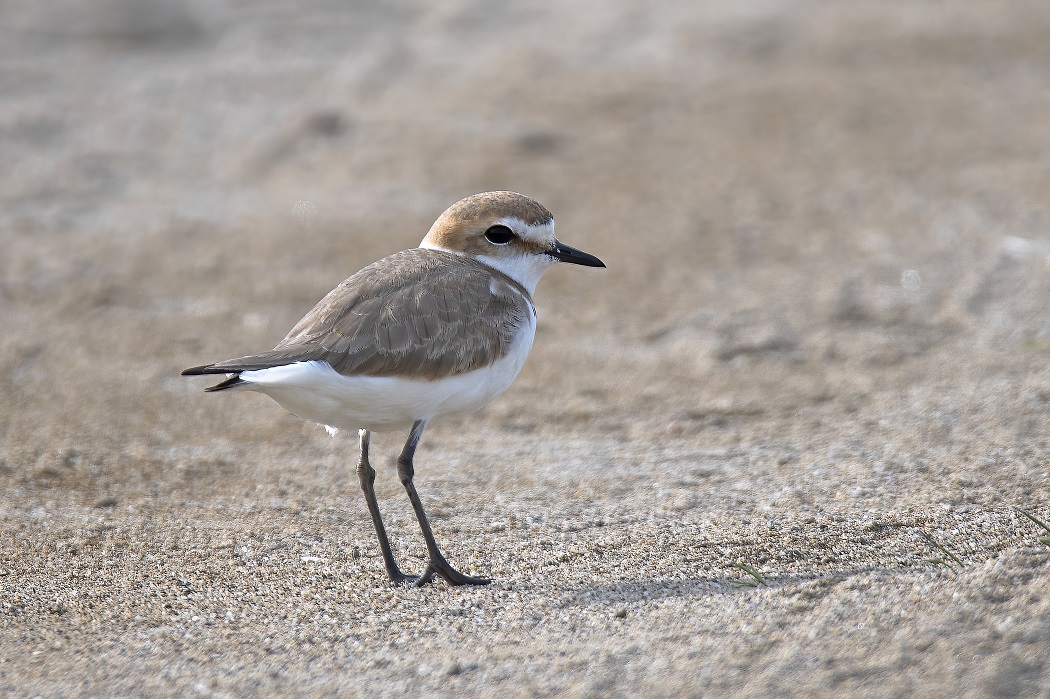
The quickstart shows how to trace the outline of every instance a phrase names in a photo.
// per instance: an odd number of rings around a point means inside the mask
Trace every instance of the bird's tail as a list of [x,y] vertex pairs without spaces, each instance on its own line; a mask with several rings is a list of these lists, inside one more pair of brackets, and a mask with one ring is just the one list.
[[189,368],[181,372],[182,375],[228,374],[226,380],[205,390],[211,392],[246,386],[250,383],[239,378],[241,372],[273,368],[304,361],[325,358],[325,350],[320,347],[304,348],[296,344],[260,354],[247,356]]
[[241,386],[248,386],[249,382],[243,381],[238,374],[230,377],[216,385],[206,388],[204,392],[212,392],[231,389]]
[[214,365],[205,365],[196,367],[189,368],[181,372],[181,375],[199,375],[222,374],[228,374],[227,378],[221,382],[205,389],[205,392],[212,392],[225,390],[247,385],[249,383],[240,379],[240,372],[231,373],[231,370],[219,368]]

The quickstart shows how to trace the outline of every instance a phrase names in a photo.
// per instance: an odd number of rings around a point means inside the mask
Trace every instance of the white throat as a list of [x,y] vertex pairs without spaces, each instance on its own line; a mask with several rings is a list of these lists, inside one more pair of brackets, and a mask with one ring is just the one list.
[[484,264],[501,272],[520,284],[530,296],[534,296],[536,286],[543,273],[551,266],[558,262],[555,258],[542,254],[533,253],[500,258],[480,255],[475,258]]

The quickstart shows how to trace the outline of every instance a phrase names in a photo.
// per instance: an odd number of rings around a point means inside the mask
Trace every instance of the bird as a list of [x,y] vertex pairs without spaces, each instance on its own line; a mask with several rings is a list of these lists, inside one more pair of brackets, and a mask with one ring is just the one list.
[[[226,374],[223,381],[204,390],[208,392],[249,390],[265,394],[299,418],[321,424],[333,434],[340,430],[359,432],[359,456],[356,470],[373,524],[388,577],[393,583],[423,585],[439,576],[450,585],[485,585],[490,579],[463,574],[450,565],[439,548],[414,483],[414,455],[426,427],[435,420],[474,413],[505,392],[521,369],[534,340],[537,318],[533,297],[538,281],[545,271],[559,262],[604,269],[601,259],[560,242],[555,236],[554,217],[548,209],[528,196],[506,190],[471,195],[453,204],[439,216],[418,247],[397,252],[368,265],[339,284],[311,309],[272,350],[186,369],[181,375]],[[397,460],[397,474],[408,495],[427,548],[427,566],[419,577],[403,573],[394,558],[374,490],[376,474],[369,461],[370,433],[406,430],[410,432]]]

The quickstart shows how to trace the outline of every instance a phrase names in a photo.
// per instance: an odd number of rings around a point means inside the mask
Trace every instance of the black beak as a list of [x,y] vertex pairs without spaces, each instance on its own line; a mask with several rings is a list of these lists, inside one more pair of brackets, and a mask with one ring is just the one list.
[[563,262],[593,267],[607,267],[601,260],[594,256],[559,242],[556,242],[553,250],[547,254]]

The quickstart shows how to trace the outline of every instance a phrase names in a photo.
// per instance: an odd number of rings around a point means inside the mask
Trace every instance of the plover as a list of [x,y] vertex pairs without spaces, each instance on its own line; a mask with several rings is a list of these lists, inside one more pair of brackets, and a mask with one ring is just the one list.
[[[227,374],[227,379],[205,391],[252,390],[266,394],[298,417],[324,425],[329,431],[358,429],[360,450],[357,472],[377,536],[387,573],[392,581],[425,584],[437,574],[452,585],[487,584],[489,580],[459,573],[442,556],[413,483],[413,457],[426,425],[437,418],[475,413],[505,391],[521,369],[535,336],[536,312],[532,297],[540,276],[557,261],[593,267],[606,267],[598,258],[557,241],[552,213],[533,199],[518,193],[499,191],[473,195],[454,204],[438,218],[417,248],[395,253],[364,268],[331,290],[272,351],[186,369],[182,375]],[[402,574],[393,556],[373,488],[376,473],[369,463],[370,433],[407,429],[411,431],[397,461],[398,474],[413,506],[430,558],[422,576]]]

